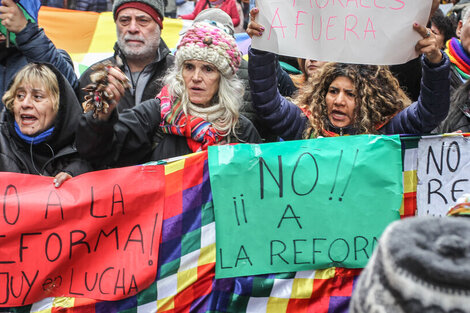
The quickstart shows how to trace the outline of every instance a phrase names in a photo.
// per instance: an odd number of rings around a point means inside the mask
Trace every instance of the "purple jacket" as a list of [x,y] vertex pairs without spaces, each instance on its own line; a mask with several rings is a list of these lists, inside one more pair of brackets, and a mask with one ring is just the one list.
[[[273,53],[249,49],[249,67],[250,83],[253,105],[259,117],[268,128],[275,134],[286,140],[302,139],[307,125],[307,118],[297,106],[278,93],[275,60],[277,56]],[[447,56],[443,52],[443,62],[432,68],[425,59],[421,59],[423,71],[419,99],[393,117],[390,121],[379,130],[384,134],[422,134],[431,132],[447,115],[450,102],[450,62]]]

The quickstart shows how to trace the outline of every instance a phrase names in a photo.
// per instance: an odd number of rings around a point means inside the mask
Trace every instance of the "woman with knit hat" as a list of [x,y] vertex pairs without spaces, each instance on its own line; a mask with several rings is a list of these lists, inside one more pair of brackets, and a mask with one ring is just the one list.
[[[77,148],[82,156],[99,166],[122,166],[136,164],[178,156],[206,149],[211,145],[230,143],[258,143],[262,140],[250,121],[238,113],[243,95],[243,84],[235,75],[241,60],[241,54],[233,37],[224,30],[224,26],[215,22],[199,22],[188,29],[177,48],[175,65],[169,71],[164,79],[165,86],[155,99],[145,101],[132,109],[119,114],[115,109],[115,103],[111,102],[107,113],[101,112],[95,120],[91,112],[82,116],[77,133]],[[156,139],[160,133],[162,138]]]

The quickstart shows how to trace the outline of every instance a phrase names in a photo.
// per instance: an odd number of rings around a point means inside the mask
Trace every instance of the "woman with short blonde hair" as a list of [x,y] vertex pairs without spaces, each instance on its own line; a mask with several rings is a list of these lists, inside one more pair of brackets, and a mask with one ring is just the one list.
[[4,104],[6,108],[0,115],[0,171],[21,173],[55,177],[54,183],[57,188],[66,180],[74,176],[93,170],[89,164],[80,158],[74,145],[75,137],[75,131],[81,111],[81,107],[71,86],[58,71],[52,65],[45,63],[29,63],[18,72],[2,98]]

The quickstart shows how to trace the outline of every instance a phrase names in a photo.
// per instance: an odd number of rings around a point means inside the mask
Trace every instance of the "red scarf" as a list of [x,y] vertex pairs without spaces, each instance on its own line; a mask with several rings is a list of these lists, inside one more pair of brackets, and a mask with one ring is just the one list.
[[208,122],[199,117],[192,116],[184,114],[183,107],[180,99],[175,100],[169,95],[167,86],[164,86],[157,98],[161,99],[161,120],[160,127],[164,133],[186,137],[189,148],[194,152],[203,150],[207,150],[208,146],[218,144],[226,135],[220,133]]

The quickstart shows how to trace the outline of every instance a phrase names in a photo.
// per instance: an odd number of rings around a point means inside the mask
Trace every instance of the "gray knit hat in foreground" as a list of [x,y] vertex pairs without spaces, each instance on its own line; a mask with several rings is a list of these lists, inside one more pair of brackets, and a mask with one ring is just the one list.
[[112,8],[114,20],[116,20],[117,16],[117,12],[119,12],[121,6],[137,8],[148,13],[156,20],[154,16],[148,11],[146,7],[150,7],[157,12],[159,16],[161,21],[162,21],[164,17],[165,9],[164,0],[115,0],[113,4],[113,8]]
[[413,217],[392,223],[385,231],[379,241],[379,245],[358,280],[353,293],[350,306],[350,313],[420,313],[424,312],[439,313],[461,313],[470,312],[470,219],[463,217]]

